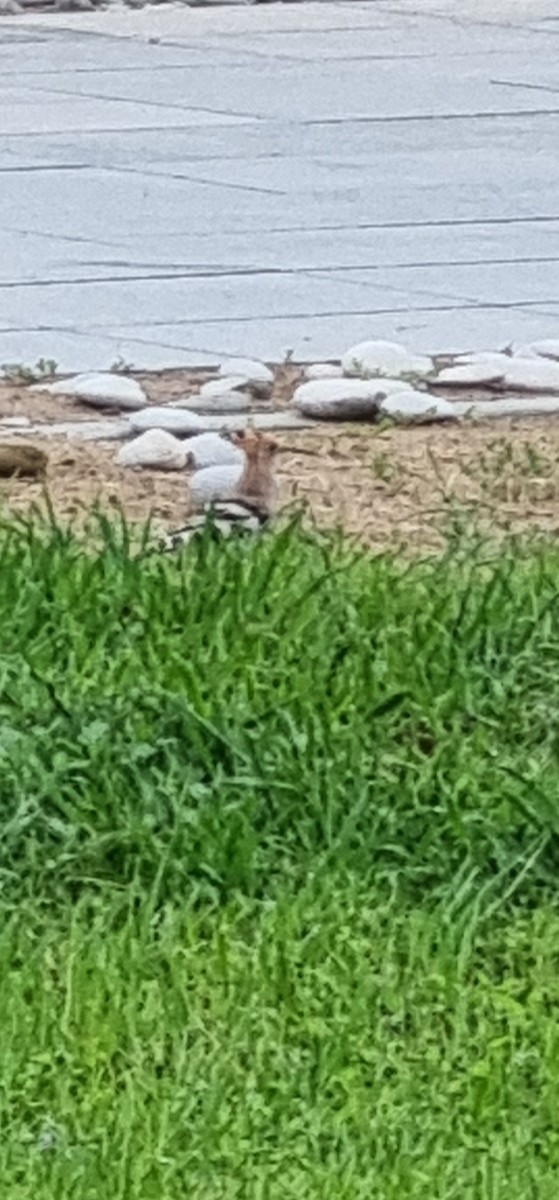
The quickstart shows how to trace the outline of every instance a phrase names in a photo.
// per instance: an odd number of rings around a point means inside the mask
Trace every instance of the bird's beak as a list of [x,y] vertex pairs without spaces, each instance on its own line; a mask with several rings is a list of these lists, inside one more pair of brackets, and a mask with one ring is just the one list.
[[319,452],[320,451],[304,447],[292,446],[286,446],[282,445],[277,448],[277,453],[284,453],[299,454],[308,456],[319,457]]

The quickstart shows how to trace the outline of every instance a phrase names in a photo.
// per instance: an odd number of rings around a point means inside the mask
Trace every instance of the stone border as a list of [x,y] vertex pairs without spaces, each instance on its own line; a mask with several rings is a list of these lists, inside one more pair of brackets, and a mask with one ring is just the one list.
[[[399,343],[368,341],[349,348],[340,361],[316,363],[299,367],[305,380],[296,387],[289,407],[271,408],[261,403],[270,397],[278,369],[252,359],[229,359],[210,371],[212,378],[187,397],[151,404],[139,381],[124,373],[91,372],[62,379],[42,380],[28,384],[29,391],[68,396],[103,411],[98,419],[32,422],[27,416],[0,418],[0,434],[9,439],[22,436],[65,437],[86,441],[129,442],[154,430],[166,433],[168,454],[171,442],[206,433],[227,434],[251,427],[264,431],[308,429],[320,423],[353,422],[410,424],[559,415],[559,339],[491,351],[432,357],[411,351]],[[462,398],[465,388],[472,398]]]
[[[120,4],[115,4],[114,0],[0,0],[0,16],[15,16],[27,13],[53,14],[104,11],[123,6],[135,10],[150,7],[159,7],[169,0],[120,0]],[[257,4],[281,3],[283,0],[173,0],[174,3],[186,8],[243,7],[251,7]],[[302,4],[306,0],[297,0]]]

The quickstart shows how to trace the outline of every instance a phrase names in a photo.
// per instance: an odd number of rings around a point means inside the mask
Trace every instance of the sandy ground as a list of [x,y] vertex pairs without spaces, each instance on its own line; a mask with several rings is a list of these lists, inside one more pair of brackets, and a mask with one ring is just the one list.
[[[403,428],[342,424],[319,426],[311,430],[282,433],[278,469],[282,505],[302,506],[321,527],[342,527],[373,548],[434,549],[441,545],[447,532],[466,524],[504,531],[559,531],[559,422],[546,418]],[[95,502],[108,512],[121,508],[132,521],[144,522],[151,516],[155,530],[169,530],[181,526],[189,507],[187,473],[124,469],[116,466],[117,442],[82,443],[66,439],[24,438],[47,449],[49,455],[48,492],[55,512],[62,520],[81,520]],[[27,415],[36,421],[93,418],[95,411],[72,400],[31,392],[25,387],[0,385],[0,416]],[[152,400],[175,399],[196,390],[209,373],[168,372],[154,376],[137,374]],[[45,503],[44,485],[26,480],[0,481],[0,495],[4,504],[18,512]],[[272,402],[280,407],[287,403],[300,376],[297,368],[289,366],[279,371]]]

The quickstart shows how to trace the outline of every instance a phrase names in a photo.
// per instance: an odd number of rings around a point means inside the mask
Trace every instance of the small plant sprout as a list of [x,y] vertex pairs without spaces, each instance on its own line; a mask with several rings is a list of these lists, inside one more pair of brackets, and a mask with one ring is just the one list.
[[52,359],[39,358],[34,366],[18,363],[4,363],[0,365],[0,370],[6,381],[15,384],[28,384],[54,378],[58,369],[58,363]]

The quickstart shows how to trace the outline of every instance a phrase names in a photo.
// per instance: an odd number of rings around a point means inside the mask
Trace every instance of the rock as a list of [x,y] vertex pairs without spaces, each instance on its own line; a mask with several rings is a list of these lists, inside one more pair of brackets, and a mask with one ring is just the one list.
[[22,442],[12,442],[8,444],[0,445],[0,477],[4,478],[19,477],[25,478],[44,479],[47,471],[48,457],[44,451],[31,444]]
[[305,367],[303,373],[306,380],[318,380],[328,378],[342,378],[344,373],[341,365],[328,363],[315,363]]
[[31,426],[31,422],[29,418],[25,416],[12,416],[0,419],[0,425],[3,429],[16,428],[27,428]]
[[397,377],[407,373],[411,374],[424,375],[433,370],[433,363],[430,357],[410,354],[402,344],[384,341],[365,341],[350,348],[342,357],[342,367],[345,375],[367,377],[378,375]]
[[23,6],[18,3],[18,0],[0,0],[0,16],[9,16],[23,14],[24,10]]
[[455,358],[455,365],[462,365],[481,364],[505,370],[510,362],[511,356],[503,352],[489,351],[481,351],[457,355]]
[[255,384],[266,384],[273,385],[274,381],[274,373],[264,364],[256,360],[240,358],[230,360],[221,364],[219,368],[219,375],[223,377],[245,377],[248,383]]
[[488,386],[538,392],[559,392],[559,363],[537,357],[525,357],[486,353],[464,357],[455,366],[442,370],[436,378],[436,383],[451,386]]
[[312,419],[299,416],[293,412],[282,410],[275,412],[255,412],[226,415],[207,415],[204,419],[204,428],[208,430],[226,432],[232,432],[245,429],[250,426],[255,429],[266,430],[299,429],[312,427],[315,423]]
[[[437,385],[442,384],[453,387],[489,386],[502,383],[504,379],[505,369],[502,365],[489,362],[474,362],[460,364],[452,367],[446,368],[439,372],[434,381]],[[508,362],[513,361],[509,358]]]
[[457,415],[452,404],[446,400],[435,397],[427,393],[415,391],[410,389],[389,395],[381,402],[379,411],[381,416],[389,417],[399,423],[427,423],[448,420],[457,420]]
[[493,400],[475,401],[458,401],[453,403],[453,407],[458,417],[477,419],[492,419],[506,417],[520,418],[524,417],[550,415],[559,415],[559,397],[544,396],[536,398],[516,399],[501,398]]
[[71,396],[95,407],[120,409],[133,411],[144,408],[148,403],[147,396],[137,381],[122,375],[107,373],[88,373],[49,383],[38,383],[30,386],[29,391],[45,391],[55,395],[66,395]]
[[244,458],[243,452],[229,441],[214,432],[208,432],[190,438],[186,444],[187,462],[197,470],[215,466],[243,464]]
[[369,380],[330,379],[312,381],[299,385],[293,396],[293,406],[305,415],[317,419],[346,421],[357,420],[373,420],[383,399],[390,393],[405,390],[401,382],[389,379],[376,378]]
[[205,468],[194,473],[190,480],[190,495],[193,505],[197,507],[218,499],[227,499],[233,496],[242,474],[244,464],[223,464]]
[[519,358],[509,358],[505,378],[505,385],[515,389],[538,392],[559,392],[559,363],[544,359],[535,360]]
[[[200,416],[205,416],[206,412],[212,415],[219,413],[247,413],[251,406],[251,401],[240,391],[226,391],[220,396],[191,396],[189,401],[196,403],[196,409]],[[175,401],[168,407],[173,408],[188,407],[186,401]]]
[[92,0],[56,0],[55,7],[55,11],[61,12],[84,11],[91,11],[95,9],[95,6]]
[[[236,411],[221,413],[209,411],[205,414],[196,413],[200,420],[200,428],[196,429],[194,433],[209,432],[236,432],[251,427],[264,430],[303,429],[312,427],[315,423],[312,419],[297,415],[295,412],[287,410],[260,412],[248,411],[240,411],[237,405]],[[127,423],[126,428],[128,433],[132,432],[131,423]],[[175,411],[184,411],[178,404]],[[173,410],[173,406],[169,405],[169,409]]]
[[83,441],[121,440],[130,436],[131,430],[129,421],[117,420],[106,420],[104,421],[81,421],[44,423],[33,426],[31,431],[34,435],[50,437],[63,436],[73,439]]
[[142,432],[148,429],[160,429],[185,436],[203,431],[205,427],[204,420],[198,414],[188,410],[152,405],[133,416],[130,420],[131,429],[135,432]]
[[200,388],[199,395],[203,397],[214,398],[229,394],[236,391],[241,391],[250,387],[250,382],[247,376],[240,375],[238,376],[231,376],[221,377],[207,381]]
[[247,411],[250,407],[250,399],[240,391],[224,392],[214,396],[197,394],[178,401],[171,402],[169,408],[187,408],[194,402],[199,415],[222,413],[239,413]]
[[521,347],[515,352],[515,357],[542,357],[554,360],[559,360],[559,339],[547,339],[534,342],[527,346]]
[[125,445],[119,450],[116,461],[120,466],[135,467],[144,467],[165,470],[180,470],[185,467],[187,459],[187,452],[184,443],[170,433],[158,428],[147,430],[139,436]]
[[540,356],[527,344],[515,343],[511,343],[507,350],[510,356],[536,359]]

